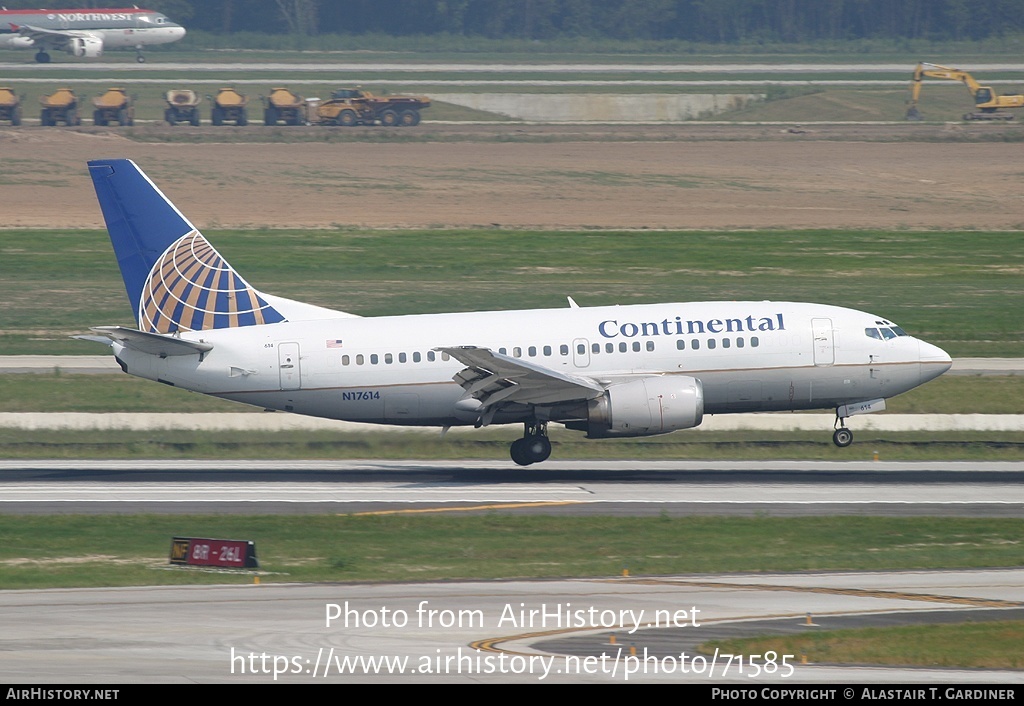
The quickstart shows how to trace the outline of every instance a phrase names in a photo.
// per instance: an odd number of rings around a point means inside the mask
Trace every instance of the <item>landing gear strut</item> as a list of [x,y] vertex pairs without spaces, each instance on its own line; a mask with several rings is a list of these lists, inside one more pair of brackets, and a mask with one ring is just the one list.
[[833,442],[837,447],[844,448],[852,444],[853,440],[853,436],[852,431],[845,427],[845,417],[840,417],[837,409],[835,425],[839,425],[835,430],[833,436]]
[[136,59],[137,63],[145,63],[146,59],[142,52],[142,45],[136,45]]
[[547,436],[547,422],[524,423],[524,436],[513,442],[510,448],[510,454],[513,461],[520,466],[525,466],[543,461],[549,458],[552,449],[550,441]]

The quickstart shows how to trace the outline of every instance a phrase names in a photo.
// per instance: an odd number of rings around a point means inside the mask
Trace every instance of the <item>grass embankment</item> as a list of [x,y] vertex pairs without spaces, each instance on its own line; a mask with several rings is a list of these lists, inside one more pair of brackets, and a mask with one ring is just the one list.
[[[58,370],[54,372],[0,375],[0,412],[71,412],[84,413],[125,412],[234,413],[243,412],[262,413],[259,408],[218,399],[122,374],[68,374]],[[946,375],[904,394],[887,401],[887,413],[904,414],[1024,414],[1024,376],[954,376]]]
[[[433,434],[386,432],[290,432],[119,431],[26,431],[0,428],[0,457],[11,459],[99,458],[103,459],[212,459],[314,460],[367,459],[488,460],[509,462],[509,443],[522,433],[520,428],[508,426],[491,431],[453,431],[443,438],[436,429]],[[855,429],[855,445],[840,450],[831,443],[832,424],[826,422],[818,432],[682,432],[653,439],[587,441],[582,434],[555,429],[550,432],[555,460],[583,459],[604,460],[795,460],[856,461],[882,461],[1024,461],[1024,434],[1007,432],[875,432]]]
[[[811,301],[852,307],[894,320],[911,333],[960,356],[1024,356],[1024,329],[1017,308],[1006,303],[1019,300],[1024,256],[1019,232],[760,231],[756,232],[542,232],[501,230],[365,231],[340,229],[315,231],[261,230],[206,232],[207,236],[240,273],[261,290],[366,316],[447,311],[563,307],[568,294],[584,306],[675,301],[747,300]],[[101,231],[12,230],[0,238],[0,350],[7,354],[97,354],[103,348],[67,338],[95,324],[133,324],[107,235]],[[550,175],[610,183],[632,177],[611,172]]]
[[860,664],[949,668],[1024,669],[1024,652],[1020,649],[1024,641],[1024,621],[968,622],[945,625],[918,625],[906,627],[810,632],[797,636],[777,636],[708,642],[701,649],[713,654],[716,648],[727,654],[763,654],[767,651],[807,657],[811,663]]
[[399,581],[618,576],[627,567],[633,576],[691,573],[980,568],[1019,565],[1024,520],[951,518],[666,518],[516,516],[505,514],[415,516],[397,515],[211,516],[24,516],[0,516],[0,567],[0,589],[13,588],[251,582],[252,576],[165,569],[172,536],[226,537],[255,540],[265,581]]

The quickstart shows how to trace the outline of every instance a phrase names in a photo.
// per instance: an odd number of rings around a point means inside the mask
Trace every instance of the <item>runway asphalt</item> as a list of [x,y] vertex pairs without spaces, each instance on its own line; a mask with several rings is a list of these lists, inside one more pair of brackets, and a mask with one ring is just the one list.
[[524,469],[499,461],[200,461],[0,460],[0,512],[30,514],[107,513],[200,513],[265,514],[501,512],[561,514],[802,516],[813,515],[925,515],[1019,517],[1024,513],[1024,463],[846,462],[555,461]]

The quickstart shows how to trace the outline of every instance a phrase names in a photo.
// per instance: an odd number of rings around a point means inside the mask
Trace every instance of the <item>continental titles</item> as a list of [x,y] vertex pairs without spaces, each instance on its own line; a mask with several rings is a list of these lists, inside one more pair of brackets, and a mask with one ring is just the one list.
[[678,316],[673,319],[666,318],[657,322],[621,322],[615,319],[605,320],[598,325],[598,331],[602,337],[609,338],[623,337],[627,338],[661,336],[674,336],[709,333],[713,334],[753,332],[780,331],[786,330],[782,312],[769,317],[757,317],[750,315],[744,318],[735,318],[700,320],[685,320]]

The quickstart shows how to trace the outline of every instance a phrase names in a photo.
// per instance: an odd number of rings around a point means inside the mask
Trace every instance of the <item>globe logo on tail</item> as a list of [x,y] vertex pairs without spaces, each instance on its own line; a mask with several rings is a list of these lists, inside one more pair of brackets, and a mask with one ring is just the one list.
[[276,323],[284,320],[283,316],[266,302],[224,259],[197,230],[193,230],[176,241],[157,259],[143,287],[138,316],[140,329],[156,333],[173,333],[179,331],[196,331]]

